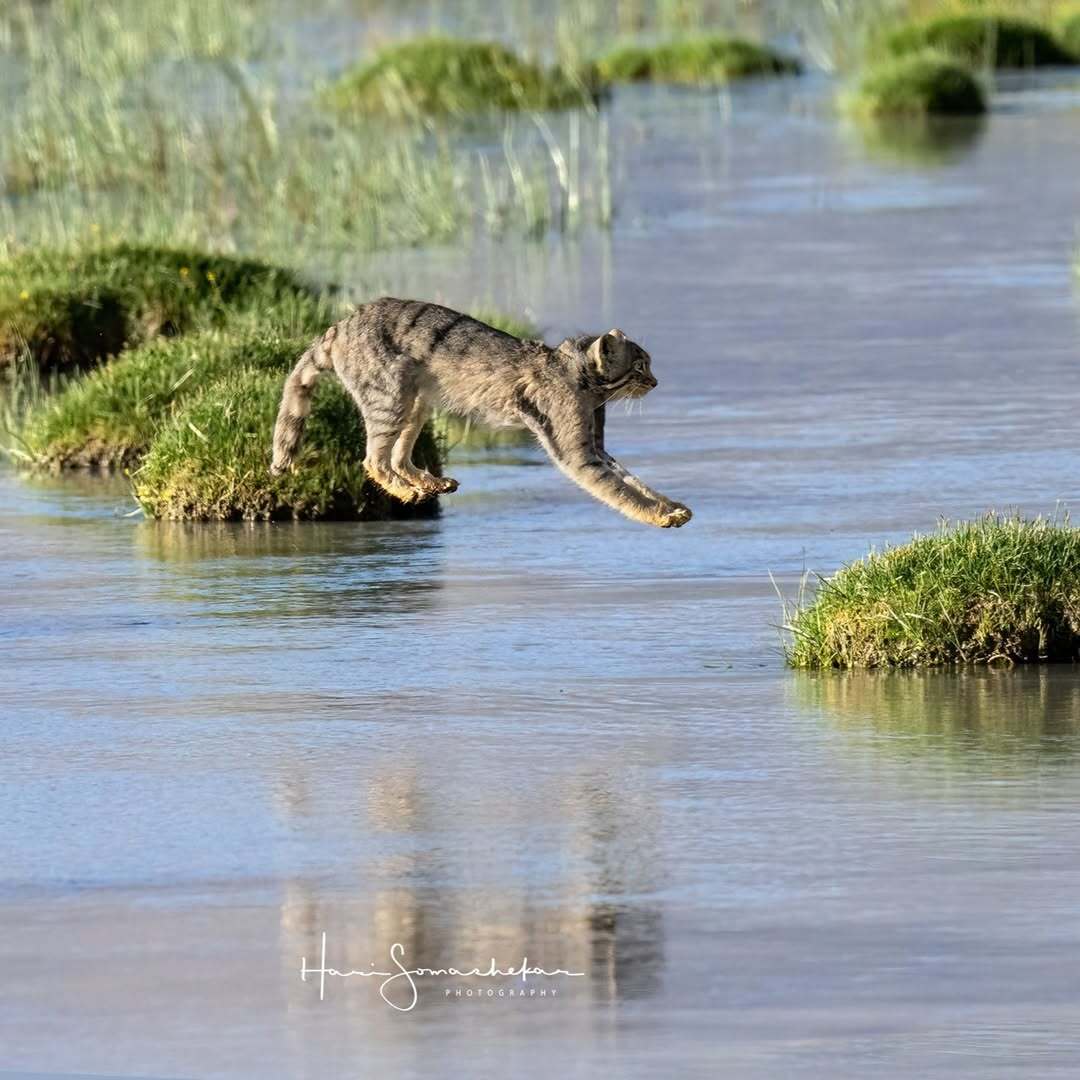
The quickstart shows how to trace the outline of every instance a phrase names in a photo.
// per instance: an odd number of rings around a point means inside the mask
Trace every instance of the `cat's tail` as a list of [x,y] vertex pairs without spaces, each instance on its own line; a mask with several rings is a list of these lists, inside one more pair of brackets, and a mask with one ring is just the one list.
[[280,475],[290,467],[302,437],[307,417],[310,411],[314,385],[321,373],[333,367],[331,348],[337,332],[336,327],[331,327],[305,351],[286,380],[273,436],[273,457],[270,469],[271,475]]

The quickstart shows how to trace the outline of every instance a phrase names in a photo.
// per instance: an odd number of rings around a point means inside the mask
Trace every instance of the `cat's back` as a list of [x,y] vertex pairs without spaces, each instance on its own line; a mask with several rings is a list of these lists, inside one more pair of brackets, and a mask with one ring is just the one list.
[[451,353],[462,355],[478,350],[507,354],[520,350],[523,344],[519,339],[466,314],[433,302],[384,296],[360,306],[351,318],[356,329],[373,331],[399,351],[421,360]]

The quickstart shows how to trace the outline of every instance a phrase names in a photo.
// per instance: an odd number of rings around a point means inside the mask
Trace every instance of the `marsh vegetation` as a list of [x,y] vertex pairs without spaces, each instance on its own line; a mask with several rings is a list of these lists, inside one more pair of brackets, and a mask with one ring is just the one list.
[[923,667],[957,663],[1075,661],[1080,655],[1080,532],[1068,522],[989,515],[979,521],[942,526],[936,533],[915,537],[910,543],[875,552],[820,581],[811,600],[790,611],[786,626],[792,635],[787,654],[790,665],[801,668]]
[[704,85],[722,84],[732,80],[756,76],[796,74],[801,70],[801,63],[794,58],[762,45],[744,39],[717,35],[701,34],[650,46],[634,44],[620,46],[600,56],[596,63],[596,69],[603,80],[609,82],[640,82],[644,81]]
[[957,116],[979,116],[987,110],[987,95],[977,76],[963,64],[941,53],[924,52],[887,61],[865,71],[855,89],[843,99],[847,110],[858,117],[874,121],[900,119],[907,122],[924,117]]
[[892,56],[903,56],[928,50],[936,50],[973,67],[1008,68],[1025,68],[1077,64],[1080,57],[1057,37],[1053,27],[1028,19],[990,13],[971,12],[948,15],[912,23],[893,30],[883,38],[883,50]]

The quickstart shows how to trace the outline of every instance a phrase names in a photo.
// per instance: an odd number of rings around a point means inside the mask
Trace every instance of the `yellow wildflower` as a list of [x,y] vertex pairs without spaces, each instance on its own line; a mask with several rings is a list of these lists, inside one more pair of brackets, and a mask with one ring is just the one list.
[[207,271],[206,276],[207,280],[212,283],[216,282],[216,275],[214,271]]
[[30,294],[27,290],[23,290],[20,294],[20,299],[24,301],[30,299]]
[[186,279],[189,275],[190,271],[188,267],[185,266],[180,268],[179,273],[181,277]]

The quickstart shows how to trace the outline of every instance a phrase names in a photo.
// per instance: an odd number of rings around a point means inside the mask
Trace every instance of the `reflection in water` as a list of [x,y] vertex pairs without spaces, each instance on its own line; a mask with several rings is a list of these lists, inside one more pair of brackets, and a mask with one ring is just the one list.
[[[1075,497],[1075,326],[1067,227],[1080,213],[1080,111],[996,111],[976,152],[923,176],[866,164],[832,122],[833,83],[812,76],[709,95],[631,86],[610,104],[620,211],[608,235],[546,245],[494,241],[464,258],[460,245],[359,260],[355,279],[388,274],[387,291],[530,314],[548,336],[620,325],[640,332],[664,373],[640,416],[612,415],[611,446],[649,478],[691,498],[696,521],[673,536],[639,528],[586,499],[552,470],[471,469],[441,523],[178,526],[139,523],[83,477],[39,487],[0,469],[5,680],[0,791],[6,843],[2,886],[36,898],[9,915],[17,974],[0,1006],[5,1059],[39,1071],[191,1076],[230,1070],[257,1076],[440,1075],[442,1060],[505,1051],[507,1076],[708,1075],[763,1076],[1064,1075],[1075,1073],[1077,913],[1076,807],[1080,804],[1076,670],[810,677],[788,674],[774,652],[777,609],[765,572],[834,567],[868,545],[985,511],[988,500],[1034,513]],[[337,987],[323,1009],[297,971],[325,929],[337,963],[383,964],[394,940],[427,964],[520,959],[589,972],[550,1008],[446,1002],[429,992],[411,1017],[389,1013],[372,985]]]
[[[573,1000],[578,1022],[591,1027],[609,1020],[580,1008],[586,995],[596,1004],[651,996],[660,989],[665,958],[663,920],[658,902],[651,899],[660,878],[660,817],[652,796],[634,784],[618,788],[600,773],[567,777],[561,799],[546,783],[531,795],[541,805],[556,807],[559,850],[554,855],[524,850],[505,860],[496,849],[479,851],[469,837],[477,828],[524,833],[530,828],[528,805],[508,805],[504,788],[451,780],[457,790],[448,796],[445,780],[425,779],[420,759],[396,756],[360,764],[352,792],[334,784],[328,793],[326,774],[308,780],[309,761],[293,765],[278,786],[278,811],[290,829],[316,843],[330,808],[337,819],[348,818],[353,834],[342,841],[365,856],[347,893],[304,877],[287,882],[280,916],[282,962],[294,970],[301,956],[312,956],[325,930],[333,967],[357,970],[388,969],[391,945],[402,944],[409,966],[485,967],[492,959],[503,969],[528,957],[531,965],[584,972],[587,978],[545,982]],[[418,988],[426,1009],[446,1000],[444,991],[518,985],[514,979],[426,978]],[[333,987],[343,1006],[379,1022],[378,980],[353,980]],[[299,1005],[311,1000],[311,988],[297,981],[291,992]]]
[[1008,670],[976,669],[922,672],[866,672],[803,674],[793,677],[799,703],[821,708],[833,723],[844,729],[886,738],[891,746],[905,753],[944,752],[962,760],[971,754],[1000,756],[1006,760],[1017,755],[1072,755],[1080,729],[1080,683],[1072,666],[1046,666]]
[[325,617],[329,608],[338,616],[361,615],[375,617],[390,612],[415,612],[427,608],[442,585],[440,525],[437,521],[396,523],[315,522],[222,522],[218,523],[142,522],[134,531],[134,545],[144,557],[176,566],[179,571],[170,582],[171,598],[186,601],[201,599],[222,617],[304,618]]
[[134,508],[135,504],[130,481],[126,475],[116,472],[102,472],[80,469],[54,473],[20,469],[17,474],[19,482],[32,489],[62,497],[88,497],[94,499],[99,506],[103,498],[127,499]]
[[855,133],[868,153],[886,163],[919,166],[947,164],[957,161],[973,150],[981,140],[986,130],[986,118],[981,116],[968,117],[863,117],[848,125],[848,130]]
[[[590,969],[598,994],[608,999],[649,997],[658,990],[664,963],[663,917],[658,906],[647,898],[659,887],[661,842],[658,812],[648,788],[630,785],[617,789],[605,775],[594,773],[577,781],[567,811],[568,820],[580,823],[578,838],[587,870],[586,893],[594,899],[589,903]],[[633,903],[626,902],[627,897],[637,898]]]

